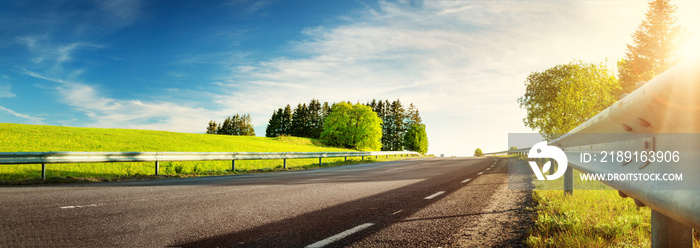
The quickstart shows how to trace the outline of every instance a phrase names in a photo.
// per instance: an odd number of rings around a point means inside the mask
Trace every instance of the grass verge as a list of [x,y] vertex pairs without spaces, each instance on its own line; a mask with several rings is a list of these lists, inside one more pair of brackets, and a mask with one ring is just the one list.
[[[589,181],[583,187],[594,188],[598,190],[574,190],[572,195],[566,197],[562,190],[548,190],[552,188],[560,188],[561,180],[549,181],[542,181],[534,180],[535,190],[532,194],[536,204],[535,210],[537,215],[530,237],[526,240],[526,244],[531,247],[651,247],[651,210],[647,207],[637,207],[631,198],[623,198],[619,196],[617,191],[601,182]],[[699,236],[695,231],[694,240],[694,247],[700,247]],[[580,172],[574,170],[574,179],[579,177]],[[583,186],[576,184],[576,189]]]
[[[37,152],[60,151],[144,151],[148,152],[165,151],[200,152],[295,152],[348,151],[352,150],[325,146],[320,140],[304,138],[288,137],[269,138],[261,137],[196,134],[140,130],[118,129],[83,128],[31,125],[0,123],[0,152]],[[236,171],[231,171],[231,161],[204,161],[160,162],[160,176],[155,176],[154,163],[107,163],[47,164],[47,180],[40,180],[41,165],[0,165],[0,185],[118,181],[181,177],[224,175],[266,172],[283,170],[282,160],[236,160]],[[342,158],[323,158],[323,165],[318,166],[318,159],[287,159],[287,168],[291,170],[335,166],[349,164],[394,160],[407,157],[365,157],[365,161],[349,156],[347,164]]]

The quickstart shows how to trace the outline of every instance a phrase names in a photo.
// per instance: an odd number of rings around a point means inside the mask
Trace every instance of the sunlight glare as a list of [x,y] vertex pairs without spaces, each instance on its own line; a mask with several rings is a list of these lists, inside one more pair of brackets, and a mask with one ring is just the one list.
[[697,58],[700,57],[700,16],[695,11],[700,8],[700,1],[680,1],[676,3],[678,8],[677,11],[678,23],[686,28],[689,36],[687,41],[679,49],[679,55],[685,59]]

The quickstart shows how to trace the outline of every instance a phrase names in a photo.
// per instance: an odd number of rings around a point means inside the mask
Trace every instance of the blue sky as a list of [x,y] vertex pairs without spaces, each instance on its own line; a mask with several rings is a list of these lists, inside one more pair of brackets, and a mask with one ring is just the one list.
[[[431,154],[470,155],[476,147],[491,151],[507,149],[507,133],[533,132],[523,125],[524,110],[519,109],[516,100],[524,91],[523,83],[528,74],[577,59],[598,63],[606,61],[612,67],[624,54],[625,45],[646,11],[645,1],[279,1],[272,0],[184,1],[28,1],[0,2],[0,122],[91,127],[148,129],[184,132],[203,132],[209,120],[221,120],[236,113],[252,115],[257,134],[261,136],[272,111],[281,106],[317,99],[330,102],[347,100],[365,102],[375,99],[398,99],[417,106],[427,126]],[[680,21],[693,32],[698,19],[692,13],[699,5],[691,1],[677,1]]]

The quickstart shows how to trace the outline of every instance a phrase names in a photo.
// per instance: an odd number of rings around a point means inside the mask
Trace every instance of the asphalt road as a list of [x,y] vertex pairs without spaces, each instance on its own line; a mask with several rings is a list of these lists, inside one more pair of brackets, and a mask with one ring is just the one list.
[[48,186],[0,187],[0,247],[261,247],[432,247],[449,246],[455,241],[461,226],[470,225],[468,217],[481,214],[481,210],[486,207],[497,185],[502,185],[508,171],[505,160],[496,161],[492,158],[432,158],[346,166],[311,170],[261,174],[132,182],[100,183]]

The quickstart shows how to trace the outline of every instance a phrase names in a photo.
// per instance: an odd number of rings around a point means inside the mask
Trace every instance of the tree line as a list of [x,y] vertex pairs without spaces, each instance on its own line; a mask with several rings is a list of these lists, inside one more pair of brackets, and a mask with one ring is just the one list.
[[[425,126],[422,122],[418,109],[411,103],[406,109],[399,99],[394,101],[375,99],[363,105],[371,109],[381,121],[381,151],[394,151],[411,150],[426,153],[428,144],[427,137],[425,133]],[[329,104],[325,101],[322,105],[317,99],[312,99],[308,105],[299,103],[293,110],[289,104],[283,108],[280,108],[273,112],[266,129],[266,137],[275,137],[284,135],[313,138],[322,138],[325,121],[333,112],[333,106],[340,103]],[[350,104],[352,109],[354,105]]]
[[249,114],[242,115],[236,114],[236,115],[228,117],[221,123],[218,124],[213,120],[209,122],[206,133],[209,134],[238,135],[239,136],[255,136],[254,129],[252,125],[252,120]]
[[[365,104],[352,104],[345,102],[331,104],[314,99],[307,103],[299,103],[293,110],[290,104],[273,111],[266,128],[265,137],[292,136],[326,140],[328,145],[363,150],[400,151],[405,150],[416,151],[424,155],[427,151],[428,145],[426,128],[422,121],[418,109],[411,103],[406,109],[399,99],[394,101],[373,99]],[[255,136],[251,118],[249,114],[241,115],[237,114],[227,118],[221,123],[210,121],[207,128],[206,134],[243,135]]]
[[291,136],[313,138],[317,139],[320,138],[322,132],[325,119],[331,112],[331,108],[327,102],[321,104],[317,99],[312,99],[308,105],[305,103],[303,104],[299,103],[293,111],[289,104],[282,108],[280,108],[273,112],[266,129],[266,137]]
[[398,98],[397,100],[390,102],[388,100],[380,101],[373,100],[365,104],[373,109],[373,110],[383,122],[382,127],[382,135],[381,142],[383,151],[400,151],[405,150],[422,151],[421,147],[425,147],[425,152],[427,152],[427,136],[423,137],[425,130],[425,126],[422,122],[418,109],[411,103],[408,108],[404,107]]

